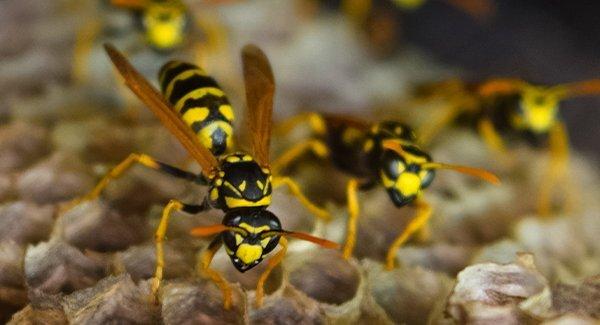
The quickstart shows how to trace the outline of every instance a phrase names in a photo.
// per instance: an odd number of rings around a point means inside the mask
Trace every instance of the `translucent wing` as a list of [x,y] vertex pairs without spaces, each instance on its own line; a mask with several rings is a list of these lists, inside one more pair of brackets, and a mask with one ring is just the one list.
[[246,119],[250,129],[253,155],[260,165],[265,166],[269,166],[269,151],[272,123],[273,98],[275,89],[274,78],[269,62],[265,54],[256,45],[246,45],[242,51],[243,72],[245,83],[247,110]]
[[190,154],[201,166],[203,175],[210,176],[211,172],[218,168],[218,162],[209,150],[202,145],[192,131],[179,117],[156,89],[140,74],[135,69],[119,51],[115,49],[112,45],[106,44],[105,48],[111,60],[121,75],[124,79],[126,84],[137,96],[159,119],[164,126],[177,138]]

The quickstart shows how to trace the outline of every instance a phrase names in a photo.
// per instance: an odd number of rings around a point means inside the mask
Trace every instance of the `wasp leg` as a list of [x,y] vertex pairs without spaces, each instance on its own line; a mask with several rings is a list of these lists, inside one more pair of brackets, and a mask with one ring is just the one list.
[[347,226],[347,231],[346,242],[343,249],[343,259],[349,259],[352,255],[356,240],[356,232],[357,222],[360,210],[358,199],[358,188],[359,184],[357,179],[351,179],[347,185],[347,207],[349,215]]
[[394,264],[397,250],[416,232],[425,226],[430,217],[432,213],[432,208],[425,201],[421,199],[417,199],[415,203],[417,210],[416,216],[414,217],[404,230],[394,241],[388,250],[386,258],[386,269],[391,270],[394,268]]
[[279,122],[273,131],[273,134],[282,137],[287,135],[299,125],[303,124],[307,124],[315,134],[324,134],[326,129],[325,121],[323,120],[322,116],[317,113],[311,112],[306,112],[294,116],[286,120]]
[[417,134],[419,143],[424,145],[428,144],[436,137],[438,133],[442,130],[455,119],[462,110],[461,105],[454,103],[444,108],[443,111],[436,114],[438,116],[435,120],[430,123],[427,123],[418,130]]
[[563,179],[569,180],[567,173],[568,165],[569,151],[568,138],[565,127],[562,123],[558,123],[551,129],[549,141],[550,157],[549,167],[546,172],[541,185],[540,194],[538,204],[538,212],[540,216],[547,216],[551,214],[552,206],[553,190],[557,188],[565,188],[562,186],[558,187],[555,185]]
[[82,197],[73,200],[61,208],[61,211],[66,211],[84,201],[92,200],[98,197],[110,181],[119,177],[130,168],[131,168],[134,163],[138,163],[149,168],[163,172],[173,176],[195,182],[202,185],[206,185],[206,181],[202,176],[191,173],[158,161],[148,155],[133,153],[111,170],[98,183],[89,193]]
[[277,188],[283,185],[287,186],[292,195],[294,195],[302,205],[306,207],[309,211],[317,217],[326,221],[331,219],[330,213],[325,209],[321,208],[315,204],[310,201],[302,192],[298,184],[289,177],[274,177],[273,182],[273,188]]
[[222,245],[222,240],[221,236],[217,236],[209,245],[206,250],[202,254],[200,260],[200,269],[203,275],[211,279],[220,289],[222,291],[224,308],[229,309],[232,303],[232,291],[227,281],[220,273],[213,269],[209,267],[212,260],[214,256],[219,249]]
[[96,39],[101,29],[101,24],[96,20],[92,20],[83,27],[77,35],[73,55],[73,64],[72,77],[75,83],[82,83],[88,80],[89,76],[88,64],[88,60]]
[[281,248],[268,262],[267,268],[265,270],[261,275],[258,281],[256,291],[256,299],[255,304],[257,308],[261,307],[263,302],[264,294],[264,284],[270,274],[275,267],[280,264],[284,257],[287,251],[287,239],[284,237],[280,237],[279,243],[281,246]]
[[291,164],[308,151],[312,151],[316,155],[321,158],[327,158],[329,155],[329,151],[325,143],[319,140],[315,139],[310,139],[303,142],[297,144],[285,152],[272,163],[271,167],[272,173],[278,175],[280,171],[284,169]]
[[485,117],[479,121],[478,126],[478,130],[484,141],[489,148],[494,152],[500,154],[504,154],[507,152],[503,141],[501,137],[496,130],[491,120]]
[[152,283],[152,292],[154,297],[156,297],[163,276],[164,262],[164,252],[163,243],[168,227],[169,220],[171,216],[172,211],[183,211],[190,214],[196,214],[210,208],[207,200],[206,199],[202,205],[193,205],[185,204],[177,200],[171,199],[164,209],[163,208],[161,219],[155,233],[156,259],[156,265],[155,274]]

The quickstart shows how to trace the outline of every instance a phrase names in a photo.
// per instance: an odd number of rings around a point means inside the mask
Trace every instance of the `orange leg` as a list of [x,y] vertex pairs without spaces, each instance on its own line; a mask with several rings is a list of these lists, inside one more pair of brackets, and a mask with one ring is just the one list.
[[414,217],[404,230],[394,241],[388,250],[386,258],[386,269],[391,271],[394,267],[395,258],[398,250],[411,236],[421,229],[427,225],[427,223],[431,216],[432,212],[432,208],[426,202],[421,199],[417,199],[415,203],[417,210],[416,216]]
[[562,123],[557,123],[552,129],[550,133],[549,143],[550,157],[549,166],[542,181],[538,204],[538,212],[540,216],[549,216],[552,211],[553,190],[560,188],[568,192],[567,186],[556,186],[565,179],[567,184],[572,181],[568,178],[568,165],[569,151],[568,138],[565,127]]
[[216,253],[222,245],[222,241],[220,235],[212,241],[208,247],[202,254],[200,261],[200,267],[201,275],[205,276],[212,280],[220,289],[222,291],[223,297],[224,309],[231,309],[232,299],[232,291],[227,281],[220,273],[215,270],[210,268],[210,264]]
[[256,291],[256,299],[255,304],[257,308],[261,307],[263,303],[264,295],[264,284],[270,274],[275,267],[280,264],[284,257],[287,251],[287,239],[283,235],[280,239],[279,244],[281,245],[281,249],[268,261],[268,265],[264,272],[261,275],[258,281]]
[[358,180],[352,179],[348,182],[347,189],[347,209],[349,214],[349,218],[347,224],[347,231],[346,242],[343,249],[343,259],[349,259],[352,255],[356,240],[357,224],[358,218],[360,211],[358,200]]

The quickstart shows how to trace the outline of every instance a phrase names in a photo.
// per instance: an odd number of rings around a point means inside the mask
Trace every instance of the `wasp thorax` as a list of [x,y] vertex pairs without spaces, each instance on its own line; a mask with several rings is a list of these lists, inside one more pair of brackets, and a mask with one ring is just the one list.
[[216,207],[225,210],[246,207],[265,207],[269,205],[271,201],[271,174],[269,169],[261,167],[250,155],[239,153],[235,153],[223,157],[220,162],[220,170],[211,183],[210,190],[209,189],[211,204]]
[[415,146],[404,146],[403,148],[406,153],[406,157],[402,156],[395,152],[390,150],[385,150],[382,154],[380,162],[380,181],[386,189],[394,204],[399,207],[403,206],[413,201],[421,191],[430,185],[435,175],[434,171],[430,169],[422,168],[422,165],[431,161],[431,157],[427,154],[419,149]]
[[281,224],[277,217],[271,212],[261,208],[241,208],[228,211],[224,217],[223,224],[232,228],[232,230],[222,233],[223,240],[227,253],[235,267],[241,272],[247,271],[260,263],[265,255],[272,251],[279,243],[280,236],[276,232],[281,230]]

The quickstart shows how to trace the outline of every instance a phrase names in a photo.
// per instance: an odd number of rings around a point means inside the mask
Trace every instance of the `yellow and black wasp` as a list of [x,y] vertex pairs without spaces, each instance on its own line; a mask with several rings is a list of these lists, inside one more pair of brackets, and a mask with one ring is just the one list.
[[170,51],[179,47],[183,44],[189,31],[191,18],[187,6],[180,0],[111,0],[111,5],[120,8],[128,9],[134,11],[139,17],[140,26],[145,38],[146,42],[153,48],[160,51]]
[[469,84],[456,79],[421,87],[418,96],[427,99],[440,99],[449,103],[442,112],[438,113],[435,119],[424,126],[418,132],[423,143],[429,142],[446,126],[454,121],[462,121],[474,126],[490,149],[505,158],[508,151],[500,133],[525,139],[536,146],[548,143],[551,157],[550,167],[544,177],[538,204],[538,212],[542,215],[548,215],[552,209],[552,190],[555,186],[566,174],[569,151],[568,139],[565,127],[559,116],[559,108],[562,101],[573,97],[600,94],[600,78],[591,80],[553,86],[534,85],[518,79],[493,79],[477,84]]
[[343,252],[344,258],[350,258],[355,244],[357,219],[359,214],[358,191],[369,190],[379,184],[386,190],[393,203],[398,207],[414,203],[418,212],[406,228],[394,241],[388,250],[386,258],[386,267],[391,270],[394,266],[396,251],[416,232],[425,226],[432,212],[431,208],[423,198],[422,192],[431,184],[438,169],[449,169],[477,177],[495,184],[499,183],[499,179],[493,174],[481,169],[434,162],[431,157],[416,144],[416,138],[413,131],[404,124],[394,121],[387,121],[371,124],[364,121],[347,117],[314,113],[300,114],[280,125],[281,129],[288,132],[300,123],[307,123],[313,131],[313,137],[295,145],[280,157],[273,165],[273,171],[277,173],[308,151],[312,151],[319,157],[328,159],[340,170],[352,176],[347,185],[347,207],[349,215],[347,227],[347,236]]
[[[192,94],[194,90],[174,82],[180,75],[200,73],[197,69],[181,63],[168,63],[162,71],[163,86],[173,85],[174,89],[166,99],[131,65],[123,55],[110,45],[105,45],[108,55],[127,85],[181,143],[202,168],[201,174],[197,175],[163,163],[143,154],[132,154],[108,173],[85,199],[94,199],[111,180],[118,177],[135,163],[181,178],[208,186],[208,194],[200,205],[189,204],[173,199],[165,206],[155,235],[156,245],[156,269],[152,284],[152,292],[156,296],[163,274],[164,260],[163,243],[172,211],[181,211],[194,214],[213,208],[224,210],[225,215],[221,224],[191,229],[191,234],[198,236],[218,235],[210,244],[201,257],[202,271],[218,285],[223,292],[225,309],[231,305],[232,293],[225,279],[209,266],[215,253],[224,243],[226,251],[237,270],[244,272],[259,264],[265,256],[280,245],[281,249],[270,261],[257,283],[256,301],[259,306],[262,302],[264,282],[274,267],[283,259],[287,245],[286,237],[293,237],[312,242],[327,248],[337,248],[338,244],[306,234],[283,230],[278,218],[266,208],[271,204],[271,191],[279,185],[288,185],[294,194],[299,193],[297,185],[287,177],[273,177],[269,162],[269,149],[274,88],[274,78],[267,58],[260,49],[252,45],[244,47],[242,54],[248,112],[247,116],[252,136],[252,156],[241,152],[220,155],[217,159],[210,149],[216,152],[226,149],[228,142],[223,145],[212,144],[209,149],[203,142],[220,139],[213,133],[207,138],[200,127],[193,133],[194,122],[220,122],[222,114],[202,114],[204,119],[186,120],[168,101],[188,107],[178,97],[177,92]],[[194,109],[206,103],[206,108],[216,104],[201,101],[213,98],[220,108],[228,104],[220,97],[202,97],[196,93],[189,98],[195,103],[189,107]],[[206,89],[207,84],[201,82],[198,89]],[[181,84],[189,86],[193,84],[188,81]]]

